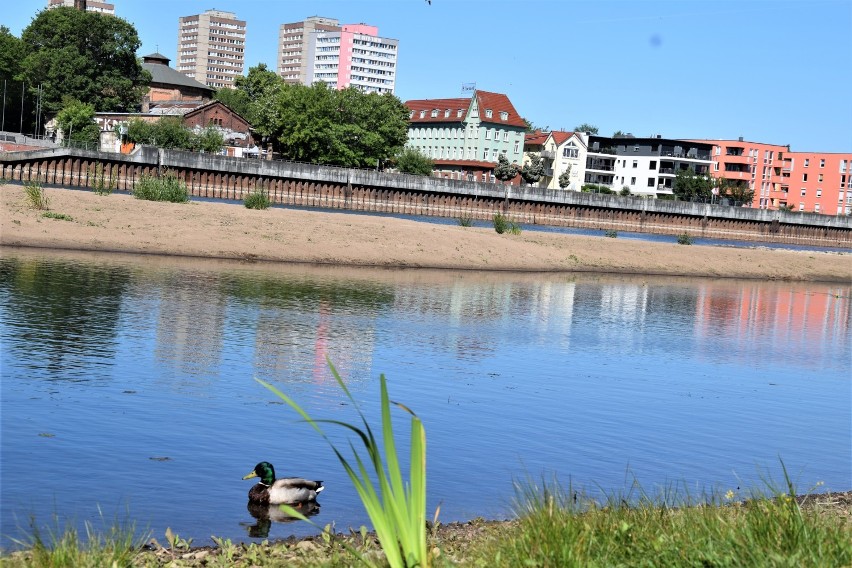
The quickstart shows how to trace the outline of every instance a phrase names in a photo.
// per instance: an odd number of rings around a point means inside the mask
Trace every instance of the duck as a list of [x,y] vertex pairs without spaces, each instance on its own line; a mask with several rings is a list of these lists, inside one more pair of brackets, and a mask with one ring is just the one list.
[[287,477],[276,479],[274,467],[271,463],[264,461],[257,464],[251,472],[243,477],[244,480],[260,477],[260,481],[251,488],[248,494],[249,503],[259,505],[278,505],[283,504],[299,506],[304,503],[311,503],[315,501],[319,493],[324,490],[323,482],[318,480],[311,480],[295,477]]

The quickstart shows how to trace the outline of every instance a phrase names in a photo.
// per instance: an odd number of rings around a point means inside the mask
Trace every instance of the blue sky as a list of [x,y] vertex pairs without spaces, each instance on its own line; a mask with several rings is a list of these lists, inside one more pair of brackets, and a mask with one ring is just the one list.
[[[462,84],[473,83],[480,89],[508,94],[519,113],[537,126],[568,130],[585,121],[597,126],[604,136],[620,130],[639,136],[658,134],[670,138],[744,138],[751,141],[790,145],[793,151],[852,152],[852,0],[679,0],[431,0],[260,0],[113,0],[117,14],[135,25],[143,42],[140,55],[158,50],[175,60],[178,18],[213,8],[230,11],[247,21],[247,67],[263,62],[274,70],[279,25],[317,15],[335,18],[344,23],[367,23],[379,27],[379,35],[400,40],[396,93],[401,99],[462,97]],[[5,0],[0,22],[18,36],[47,0]]]

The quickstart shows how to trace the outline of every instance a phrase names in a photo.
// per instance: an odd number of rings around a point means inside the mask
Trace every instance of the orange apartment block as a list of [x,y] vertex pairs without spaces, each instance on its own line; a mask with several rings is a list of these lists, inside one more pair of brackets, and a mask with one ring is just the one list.
[[830,215],[849,215],[852,211],[852,153],[792,152],[789,146],[745,141],[741,138],[737,140],[699,140],[714,145],[711,157],[713,161],[711,172],[714,177],[727,179],[733,182],[746,184],[755,191],[752,207],[766,209],[791,208],[795,211],[804,211]]

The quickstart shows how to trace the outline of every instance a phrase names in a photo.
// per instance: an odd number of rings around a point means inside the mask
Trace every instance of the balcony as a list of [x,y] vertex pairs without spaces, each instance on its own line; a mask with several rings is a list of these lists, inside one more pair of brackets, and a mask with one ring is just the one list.
[[555,158],[555,151],[551,150],[543,150],[540,152],[540,156],[547,159],[554,160]]
[[748,164],[750,161],[749,156],[745,155],[725,155],[719,157],[719,161],[724,163],[737,164]]
[[588,161],[586,167],[588,170],[605,171],[614,171],[614,166],[608,163],[595,161]]
[[588,154],[599,154],[616,155],[616,150],[610,147],[600,148],[594,148],[594,147],[588,150]]

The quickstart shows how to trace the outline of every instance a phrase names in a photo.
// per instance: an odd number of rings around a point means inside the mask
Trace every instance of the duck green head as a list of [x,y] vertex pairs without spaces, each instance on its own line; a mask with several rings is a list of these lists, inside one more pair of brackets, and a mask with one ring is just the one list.
[[250,479],[255,477],[259,477],[264,485],[272,485],[275,480],[275,472],[271,463],[263,461],[257,464],[253,471],[243,477],[244,480]]

